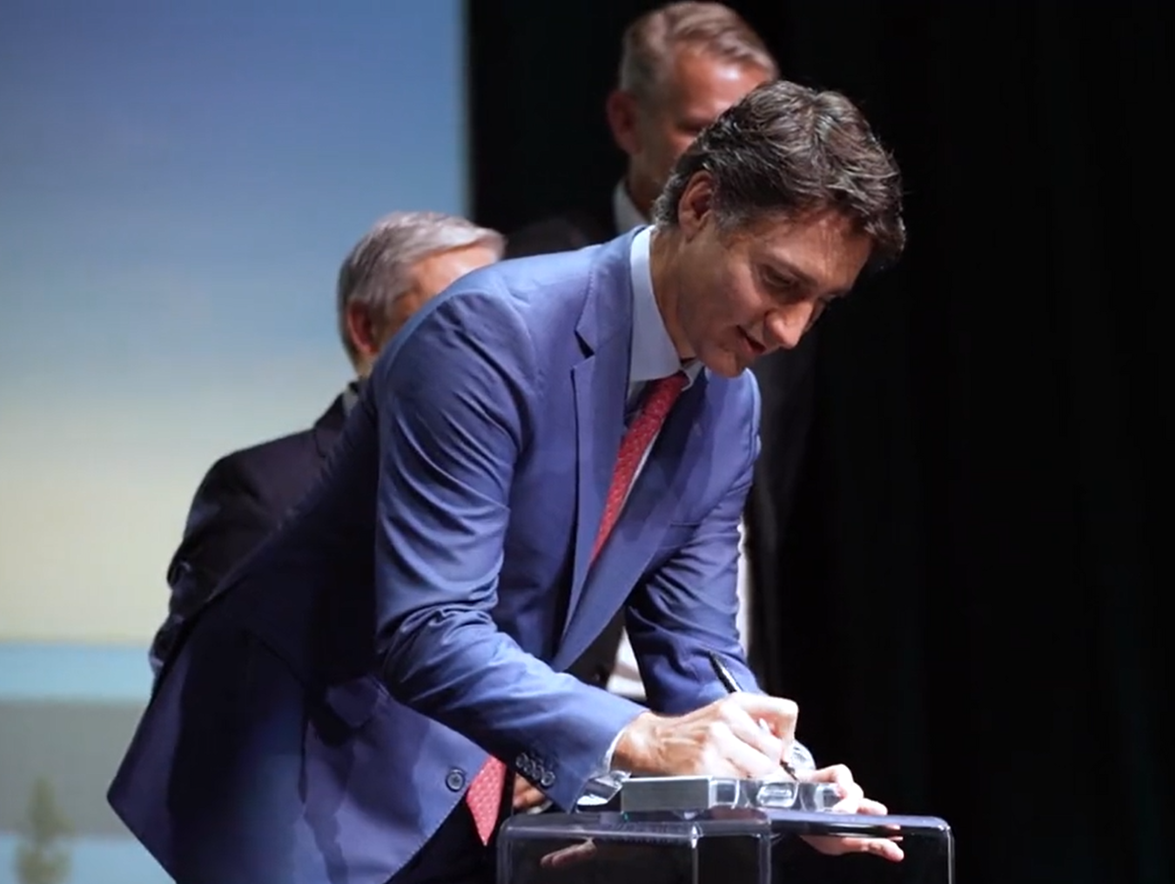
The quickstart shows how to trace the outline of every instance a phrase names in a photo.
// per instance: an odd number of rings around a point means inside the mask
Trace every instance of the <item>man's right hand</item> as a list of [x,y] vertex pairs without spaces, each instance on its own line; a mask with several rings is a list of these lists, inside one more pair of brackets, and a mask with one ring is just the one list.
[[[612,768],[639,775],[698,775],[748,777],[766,776],[778,772],[780,761],[793,744],[798,708],[794,701],[751,693],[735,693],[690,713],[679,716],[663,716],[648,712],[642,713],[621,732],[613,754]],[[760,727],[759,721],[766,722],[767,728]]]

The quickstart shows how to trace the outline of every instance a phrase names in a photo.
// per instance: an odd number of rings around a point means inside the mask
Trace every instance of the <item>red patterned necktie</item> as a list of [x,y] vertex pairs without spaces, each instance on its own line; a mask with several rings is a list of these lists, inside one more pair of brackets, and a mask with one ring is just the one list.
[[[592,554],[592,562],[603,547],[619,516],[645,454],[658,433],[672,406],[684,388],[687,378],[682,371],[671,376],[650,382],[645,389],[641,410],[629,427],[621,444]],[[483,844],[488,843],[498,819],[505,783],[506,765],[491,756],[477,773],[466,794],[466,800]]]
[[650,382],[646,388],[641,409],[628,428],[620,447],[592,555],[593,561],[603,547],[619,516],[645,454],[658,433],[671,408],[686,384],[686,375],[679,371],[673,375]]

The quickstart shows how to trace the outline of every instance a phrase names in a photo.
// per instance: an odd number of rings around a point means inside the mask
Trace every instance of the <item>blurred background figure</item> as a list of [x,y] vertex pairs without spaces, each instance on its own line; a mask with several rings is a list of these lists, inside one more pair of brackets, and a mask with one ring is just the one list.
[[627,159],[624,176],[609,193],[600,193],[594,204],[578,207],[528,225],[508,235],[509,257],[573,249],[607,240],[633,227],[649,223],[651,207],[667,181],[676,160],[704,127],[756,86],[779,77],[778,65],[760,38],[733,9],[716,2],[674,2],[638,17],[624,30],[617,83],[606,100],[605,111],[612,137]]
[[462,217],[433,212],[398,212],[382,218],[354,247],[339,270],[337,289],[338,334],[357,375],[310,428],[228,454],[213,464],[198,488],[187,519],[183,539],[166,573],[171,590],[168,616],[156,636],[151,649],[151,666],[157,673],[172,650],[185,624],[210,598],[222,577],[271,533],[314,482],[358,395],[358,384],[367,376],[381,349],[423,304],[464,274],[500,259],[505,242],[498,232],[477,226]]

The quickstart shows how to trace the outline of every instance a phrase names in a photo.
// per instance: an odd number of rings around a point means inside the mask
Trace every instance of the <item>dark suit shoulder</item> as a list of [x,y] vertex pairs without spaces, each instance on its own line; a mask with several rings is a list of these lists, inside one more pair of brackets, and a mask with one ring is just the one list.
[[506,258],[518,257],[574,250],[606,241],[616,235],[608,222],[587,211],[573,211],[537,220],[507,235]]
[[193,498],[177,560],[202,557],[193,554],[194,550],[210,551],[217,560],[226,536],[249,535],[251,545],[255,536],[262,536],[278,524],[285,513],[305,492],[321,467],[321,459],[314,444],[313,431],[305,430],[235,451],[220,458],[207,471]]
[[210,575],[213,582],[279,524],[285,515],[309,489],[323,465],[311,430],[305,430],[233,452],[218,459],[206,473],[195,494],[189,512],[182,541],[169,568],[169,582],[175,587],[179,574],[191,566]]
[[289,510],[305,495],[321,471],[326,455],[341,430],[344,420],[343,399],[339,396],[311,428],[234,451],[216,460],[202,479],[191,503],[182,539],[168,567],[167,578],[172,591],[167,618],[156,635],[151,652],[152,665],[158,671],[190,621],[214,593],[220,581],[279,525]]
[[286,512],[299,500],[312,483],[322,465],[312,430],[305,430],[232,452],[218,459],[206,473],[192,500],[180,545],[173,556],[166,573],[171,590],[168,616],[154,638],[151,654],[152,665],[158,671],[176,645],[188,623],[213,595],[219,582],[278,526]]
[[344,421],[342,397],[336,399],[312,427],[236,450],[218,459],[209,470],[204,482],[249,493],[263,502],[284,503],[290,496],[289,490],[293,488],[295,499],[317,475],[333,442],[341,431]]
[[306,480],[312,479],[322,464],[312,431],[308,429],[234,451],[218,459],[209,470],[205,480],[205,484],[228,485],[249,492],[262,499],[272,498],[274,486],[302,485],[302,475],[310,473]]

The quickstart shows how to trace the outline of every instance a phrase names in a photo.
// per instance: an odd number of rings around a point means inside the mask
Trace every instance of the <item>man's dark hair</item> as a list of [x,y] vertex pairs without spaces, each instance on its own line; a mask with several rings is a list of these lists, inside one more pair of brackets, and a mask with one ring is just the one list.
[[679,202],[689,181],[698,171],[708,171],[714,180],[713,209],[721,229],[730,230],[771,215],[795,218],[831,208],[843,214],[874,242],[870,265],[882,266],[896,260],[905,246],[900,172],[894,160],[878,141],[863,115],[849,99],[834,91],[817,91],[784,80],[758,86],[709,125],[682,155],[653,210],[654,222],[665,227],[677,226]]

